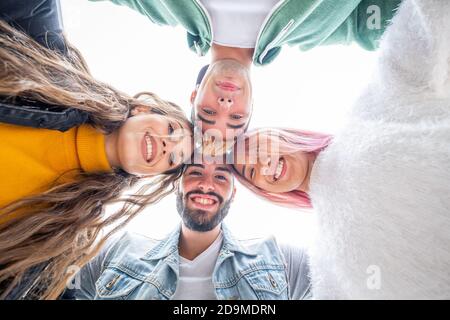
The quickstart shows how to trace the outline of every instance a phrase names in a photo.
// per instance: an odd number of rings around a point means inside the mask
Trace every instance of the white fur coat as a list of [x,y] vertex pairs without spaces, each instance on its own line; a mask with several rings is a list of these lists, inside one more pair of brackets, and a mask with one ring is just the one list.
[[449,79],[450,37],[450,0],[405,0],[382,40],[377,71],[373,79],[356,104],[344,129],[336,135],[335,140],[318,158],[312,172],[310,193],[317,217],[318,231],[316,242],[311,251],[311,267],[314,298],[320,299],[436,299],[450,299],[450,83]]

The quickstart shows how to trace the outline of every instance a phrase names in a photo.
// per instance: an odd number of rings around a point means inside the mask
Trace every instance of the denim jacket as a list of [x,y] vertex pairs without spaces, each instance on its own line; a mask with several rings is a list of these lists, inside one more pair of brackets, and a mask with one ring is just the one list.
[[[0,3],[0,18],[18,29],[25,32],[32,38],[43,46],[56,51],[64,55],[67,55],[67,46],[62,35],[63,31],[62,23],[61,6],[59,0],[2,0]],[[88,121],[88,113],[78,109],[22,99],[0,96],[0,122],[10,124],[63,131],[66,131],[73,127],[78,126]]]
[[[179,257],[178,246],[181,227],[177,229],[164,240],[160,241],[134,234],[126,233],[107,247],[92,261],[82,269],[75,281],[81,287],[74,292],[77,299],[147,299],[166,300],[171,299],[175,292],[179,275]],[[243,299],[254,300],[289,299],[289,288],[285,262],[279,247],[273,237],[241,241],[234,238],[224,224],[222,225],[223,241],[212,277],[216,295],[218,300],[228,300]]]

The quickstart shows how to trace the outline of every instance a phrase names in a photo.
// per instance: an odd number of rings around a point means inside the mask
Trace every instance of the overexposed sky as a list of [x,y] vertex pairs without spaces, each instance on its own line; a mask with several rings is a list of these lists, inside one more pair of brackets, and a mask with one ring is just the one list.
[[[65,29],[68,38],[82,53],[95,77],[131,95],[141,91],[151,91],[183,107],[186,114],[190,114],[189,98],[200,68],[209,63],[209,56],[199,57],[188,49],[185,31],[180,27],[163,27],[152,24],[146,17],[126,7],[120,7],[108,2],[91,2],[87,0],[61,0]],[[254,110],[250,128],[266,126],[299,128],[330,133],[336,132],[344,122],[345,115],[367,82],[375,61],[376,53],[365,51],[356,46],[330,46],[315,49],[305,53],[296,48],[284,47],[281,53],[273,63],[264,67],[253,67]],[[312,239],[313,229],[313,212],[303,212],[278,207],[258,198],[238,184],[235,200],[225,221],[234,233],[242,238],[273,234],[282,242],[289,242],[297,245],[308,245]],[[132,230],[156,238],[162,238],[176,226],[179,221],[173,194],[157,204],[150,207],[127,227]]]

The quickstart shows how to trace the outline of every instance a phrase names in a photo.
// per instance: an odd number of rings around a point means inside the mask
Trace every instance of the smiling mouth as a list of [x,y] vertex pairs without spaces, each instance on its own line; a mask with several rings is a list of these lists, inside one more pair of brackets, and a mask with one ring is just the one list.
[[274,181],[277,181],[284,176],[285,173],[287,168],[286,163],[284,158],[280,158],[278,163],[277,167],[273,176]]
[[149,132],[146,132],[142,140],[141,146],[144,159],[147,163],[151,163],[154,159],[156,155],[157,148],[155,139],[151,136]]
[[215,84],[221,89],[227,91],[237,91],[241,89],[236,85],[233,83],[229,81],[219,81]]
[[212,196],[200,194],[194,194],[189,197],[190,201],[194,204],[194,206],[200,209],[206,210],[214,208],[218,203],[219,202],[217,198]]

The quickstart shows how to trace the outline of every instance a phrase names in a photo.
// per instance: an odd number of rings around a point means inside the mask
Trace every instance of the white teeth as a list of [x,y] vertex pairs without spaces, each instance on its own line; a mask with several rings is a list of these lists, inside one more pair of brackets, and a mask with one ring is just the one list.
[[195,197],[194,199],[193,197],[194,202],[199,203],[203,205],[210,205],[214,204],[214,201],[212,199],[208,199],[199,197]]
[[283,170],[284,166],[284,161],[285,160],[281,159],[280,160],[277,167],[274,175],[274,179],[277,180],[279,179]]
[[152,156],[152,152],[153,152],[151,140],[148,134],[146,134],[145,137],[146,146],[147,150],[147,159],[145,160],[149,161],[150,160]]

